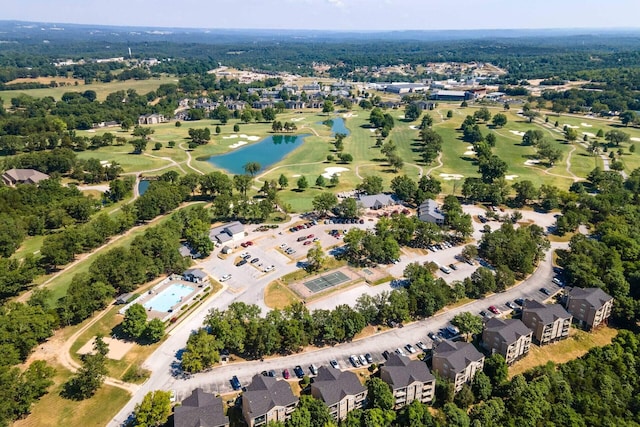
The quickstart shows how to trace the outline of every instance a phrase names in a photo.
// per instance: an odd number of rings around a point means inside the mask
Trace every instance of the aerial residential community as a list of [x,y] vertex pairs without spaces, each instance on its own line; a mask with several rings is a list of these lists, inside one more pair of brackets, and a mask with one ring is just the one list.
[[[640,32],[633,22],[590,4],[578,13],[584,29],[561,22],[514,6],[523,16],[507,15],[492,5],[477,11],[476,20],[446,18],[429,23],[416,19],[433,11],[413,0],[356,9],[357,0],[288,2],[285,10],[270,0],[180,10],[162,0],[156,6],[162,15],[117,0],[103,13],[85,15],[67,0],[55,0],[38,12],[11,0],[0,26],[0,347],[3,352],[0,425],[20,427],[67,426],[267,427],[634,426],[640,424],[640,154]],[[241,24],[223,20],[234,14],[245,15]],[[640,10],[628,1],[629,17]]]

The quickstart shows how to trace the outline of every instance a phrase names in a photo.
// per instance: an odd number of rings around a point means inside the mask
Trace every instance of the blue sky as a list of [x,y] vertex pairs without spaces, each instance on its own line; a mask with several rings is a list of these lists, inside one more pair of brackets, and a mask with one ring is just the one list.
[[107,0],[2,0],[0,19],[50,22],[168,27],[307,29],[350,30],[411,30],[529,28],[637,28],[640,12],[640,0]]

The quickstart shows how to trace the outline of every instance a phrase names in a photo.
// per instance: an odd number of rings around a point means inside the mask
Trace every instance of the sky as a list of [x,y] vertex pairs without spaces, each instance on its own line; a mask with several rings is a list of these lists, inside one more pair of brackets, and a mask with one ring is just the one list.
[[108,0],[2,0],[0,19],[60,23],[161,27],[272,29],[369,30],[518,29],[562,28],[639,28],[638,17],[640,13],[640,0]]

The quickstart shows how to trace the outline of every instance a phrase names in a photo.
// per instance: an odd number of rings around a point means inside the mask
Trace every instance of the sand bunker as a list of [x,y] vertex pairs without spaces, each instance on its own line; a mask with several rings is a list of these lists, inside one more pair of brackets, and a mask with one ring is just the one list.
[[581,126],[590,128],[591,126],[592,128],[592,125],[587,123],[583,123],[585,122],[581,123]]
[[229,145],[229,148],[234,149],[242,146],[248,144],[248,142],[246,141],[239,141],[233,144]]
[[459,180],[464,178],[464,176],[460,174],[449,174],[441,173],[440,176],[442,179],[446,181],[451,180]]
[[370,130],[369,128],[370,132],[374,133],[375,131],[376,133],[376,129],[374,128],[370,128]]
[[409,128],[413,130],[419,130],[419,127],[414,125],[410,125]]
[[513,180],[519,176],[517,175],[506,175],[505,178],[505,180]]
[[107,160],[101,160],[100,163],[101,166],[106,167],[111,167],[111,162]]
[[327,167],[322,175],[325,178],[330,179],[334,174],[338,176],[340,176],[341,171],[342,172],[349,171],[349,169],[348,168],[340,167]]
[[630,140],[636,142],[640,142],[640,138],[636,137],[631,137]]
[[306,119],[303,117],[297,117],[299,118],[294,118],[290,120],[293,122],[298,122]]
[[524,136],[525,134],[525,132],[511,130],[510,133],[511,133],[518,136]]
[[238,135],[236,134],[232,134],[234,135],[224,136],[223,139],[234,139],[238,138]]
[[260,137],[256,136],[248,136],[244,134],[239,135],[239,137],[243,139],[247,139],[249,141],[257,141],[261,139]]
[[399,115],[398,118],[401,119],[405,119],[405,116],[403,115]]
[[467,156],[471,156],[476,154],[475,151],[471,150],[468,150],[464,152],[463,155]]
[[582,132],[582,134],[592,138],[596,137],[596,135],[590,132]]
[[344,115],[343,113],[343,118],[359,117],[357,116],[359,115],[352,113],[345,113]]
[[301,177],[301,175],[299,174],[294,174],[296,175],[292,175],[292,177],[297,178],[297,177]]
[[530,166],[535,165],[540,163],[540,160],[536,159],[529,159],[531,160],[526,160],[524,163],[525,165]]
[[[121,360],[126,354],[135,344],[132,342],[127,342],[109,337],[104,337],[103,340],[107,345],[109,349],[106,357],[113,360]],[[77,354],[83,355],[93,353],[93,344],[95,340],[95,337],[90,340],[78,350]]]
[[564,126],[568,127],[566,128],[578,129],[579,127],[580,126],[575,126],[567,124],[564,124]]

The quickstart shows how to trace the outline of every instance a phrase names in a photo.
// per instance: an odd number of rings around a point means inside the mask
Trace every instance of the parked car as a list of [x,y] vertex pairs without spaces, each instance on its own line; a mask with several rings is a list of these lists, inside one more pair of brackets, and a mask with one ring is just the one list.
[[268,372],[268,376],[271,377],[276,377],[276,373],[275,370],[271,369],[273,370],[269,370]]
[[524,303],[524,299],[520,298],[515,299],[514,301],[517,305],[522,306]]
[[305,238],[309,239],[313,239],[315,237],[314,234],[310,234]]
[[448,274],[452,273],[450,272],[452,271],[448,268],[444,266],[441,266],[440,269],[443,273]]
[[283,371],[283,377],[284,379],[288,379],[290,378],[290,374],[289,370],[285,368]]
[[354,355],[351,355],[349,358],[349,360],[353,366],[357,368],[357,367],[361,366],[359,364],[358,358]]
[[438,343],[442,341],[442,339],[440,336],[433,332],[430,332],[428,335],[428,336],[433,342]]
[[241,247],[245,248],[249,246],[247,243],[248,242],[243,242],[242,244],[241,242]]
[[279,247],[282,249],[288,248],[287,247],[288,245],[286,243],[282,243]]
[[445,329],[450,335],[452,337],[460,334],[460,330],[456,327],[452,325],[448,325]]
[[307,237],[305,236],[300,236],[302,237],[298,237],[297,240],[299,242],[301,242],[307,239]]
[[429,348],[421,341],[420,341],[416,343],[417,347],[421,349],[423,351],[425,351]]
[[310,240],[308,240],[304,242],[303,245],[311,245],[313,242]]
[[510,301],[506,303],[506,306],[511,309],[514,310],[518,309],[517,305]]
[[494,307],[493,305],[488,308],[489,310],[490,311],[495,314],[498,315],[500,314],[500,310],[495,306]]
[[274,270],[275,268],[274,264],[264,268],[263,272],[267,273]]
[[358,356],[358,358],[360,362],[361,365],[363,366],[367,364],[367,361],[364,355],[363,356],[362,354]]
[[251,264],[255,264],[255,263],[259,262],[259,258],[255,257],[257,258],[253,258],[250,262]]
[[337,360],[334,359],[330,361],[330,364],[333,368],[338,369],[340,368],[340,366]]
[[411,344],[407,344],[405,347],[406,350],[411,354],[415,354],[417,351]]
[[300,378],[304,377],[304,372],[300,365],[296,365],[294,369],[294,372],[298,378]]
[[385,360],[389,360],[388,359],[390,355],[389,351],[385,350],[382,354],[382,356],[383,356]]
[[453,270],[456,271],[454,270],[458,270],[458,268],[455,264],[451,263],[450,265],[449,263],[449,267]]
[[253,242],[251,241],[247,241],[246,244],[248,246],[252,246],[253,244]]
[[246,253],[242,258],[246,260],[247,260],[251,258],[251,255],[248,253]]
[[406,356],[406,354],[403,350],[402,348],[398,348],[394,351],[398,354],[402,356]]
[[231,279],[232,275],[230,274],[226,274],[224,275],[220,278],[220,282],[224,282],[230,279]]
[[234,375],[231,379],[230,382],[234,390],[240,390],[242,387],[240,382],[238,378]]
[[318,371],[318,368],[314,365],[316,364],[313,364],[309,366],[309,369],[312,375],[317,375]]
[[372,357],[370,353],[366,353],[365,356],[366,361],[370,364],[374,362],[373,361]]
[[235,265],[238,267],[239,267],[246,264],[247,262],[247,260],[246,259],[242,259]]
[[545,295],[549,296],[551,295],[551,291],[548,289],[544,287],[542,288],[540,288],[540,292],[544,293]]
[[493,317],[491,315],[491,314],[486,311],[485,312],[484,310],[479,313],[482,317],[487,318]]
[[556,277],[554,277],[552,281],[553,281],[553,283],[561,287],[564,285],[562,280],[560,278]]

